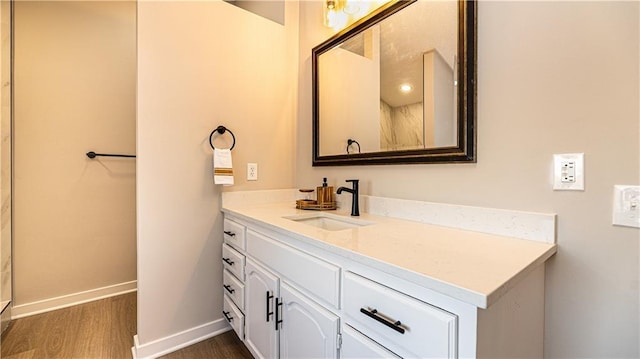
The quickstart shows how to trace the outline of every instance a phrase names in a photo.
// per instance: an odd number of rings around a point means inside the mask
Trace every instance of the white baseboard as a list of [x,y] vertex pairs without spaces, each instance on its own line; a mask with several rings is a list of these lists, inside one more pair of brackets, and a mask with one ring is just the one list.
[[220,319],[159,339],[141,345],[137,335],[134,336],[134,347],[131,348],[133,359],[154,359],[218,335],[223,333],[231,329],[231,328],[225,319]]
[[137,291],[137,281],[131,281],[80,292],[33,302],[19,305],[14,305],[12,309],[12,319],[16,319],[42,313],[64,308],[93,301],[132,292]]

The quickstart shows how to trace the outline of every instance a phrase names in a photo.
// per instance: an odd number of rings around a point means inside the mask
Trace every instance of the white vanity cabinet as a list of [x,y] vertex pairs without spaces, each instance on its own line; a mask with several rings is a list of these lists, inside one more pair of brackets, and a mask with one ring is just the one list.
[[310,299],[270,271],[249,257],[246,264],[246,308],[245,343],[255,358],[337,358],[337,345],[339,325],[339,318]]
[[[524,270],[516,266],[513,275],[518,279],[498,287],[499,293],[485,293],[486,305],[468,298],[469,290],[452,285],[455,290],[447,293],[423,285],[416,273],[370,257],[356,256],[353,248],[346,249],[314,242],[321,240],[302,236],[278,221],[271,223],[258,221],[247,215],[235,216],[233,212],[225,212],[225,231],[227,221],[243,228],[242,241],[237,241],[237,236],[225,235],[223,254],[233,265],[225,261],[225,284],[231,283],[234,294],[225,289],[225,305],[236,305],[242,318],[229,322],[255,358],[460,358],[543,357],[544,301],[544,258],[551,250],[543,248],[529,259]],[[362,232],[354,229],[348,236],[335,234],[335,243],[352,243]],[[492,251],[503,251],[511,245],[498,238]],[[488,267],[485,273],[472,272],[470,277],[479,278],[492,272]],[[376,238],[367,244],[378,245],[380,240]],[[245,329],[236,329],[243,320]],[[237,296],[241,291],[245,295],[243,300]]]

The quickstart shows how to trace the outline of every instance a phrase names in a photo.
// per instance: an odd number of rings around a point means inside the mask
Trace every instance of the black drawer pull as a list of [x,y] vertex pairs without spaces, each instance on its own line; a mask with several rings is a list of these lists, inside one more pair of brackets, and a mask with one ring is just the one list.
[[231,258],[223,258],[223,261],[232,266],[235,263],[229,259]]
[[376,309],[364,308],[360,308],[360,312],[377,321],[402,334],[406,333],[405,332],[405,328],[401,327],[402,323],[399,321],[393,321],[381,316]]
[[228,322],[231,323],[233,321],[233,317],[229,316],[230,312],[224,311],[223,310],[223,314]]
[[231,285],[223,285],[224,288],[231,294],[235,292],[235,290],[231,288]]
[[234,237],[236,234],[234,232],[228,231],[224,231],[224,234],[228,235],[232,237]]

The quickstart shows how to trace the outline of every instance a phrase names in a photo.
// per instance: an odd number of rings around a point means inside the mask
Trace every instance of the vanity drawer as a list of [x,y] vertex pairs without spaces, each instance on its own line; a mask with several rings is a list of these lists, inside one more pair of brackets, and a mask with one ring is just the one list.
[[224,241],[234,247],[241,250],[245,250],[245,226],[228,219],[224,219]]
[[228,271],[224,269],[223,278],[223,284],[224,292],[238,307],[242,311],[244,311],[244,284]]
[[339,304],[339,292],[340,268],[334,265],[258,233],[249,229],[247,233],[247,254],[265,263],[273,270],[283,277],[287,279],[314,296],[337,308]]
[[244,340],[244,315],[227,296],[224,296],[223,309],[223,315],[225,319],[231,326],[241,340]]
[[341,357],[346,358],[354,358],[373,359],[380,358],[389,359],[387,358],[399,359],[399,357],[393,353],[359,332],[348,325],[343,325],[342,336]]
[[457,316],[373,281],[350,272],[346,272],[344,279],[344,311],[346,315],[346,322],[370,338],[402,356],[426,358],[455,358],[457,346]]
[[236,276],[240,281],[244,281],[245,256],[227,244],[223,244],[222,253],[222,257],[224,268]]

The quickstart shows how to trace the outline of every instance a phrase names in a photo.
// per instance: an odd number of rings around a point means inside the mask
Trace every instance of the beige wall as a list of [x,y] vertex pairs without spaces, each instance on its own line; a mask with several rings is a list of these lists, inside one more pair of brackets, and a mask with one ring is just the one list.
[[[311,48],[326,39],[326,30],[319,28],[317,14],[321,12],[320,3],[302,1],[300,7],[300,84],[298,126],[297,187],[307,187],[317,184],[322,177],[328,177],[332,185],[343,185],[346,178],[360,178],[363,194],[531,211],[558,213],[558,254],[548,263],[546,277],[545,352],[547,357],[638,357],[639,319],[639,229],[611,226],[612,193],[614,184],[640,184],[639,35],[639,2],[480,2],[478,17],[478,162],[474,164],[455,164],[311,168]],[[582,192],[554,192],[550,184],[552,153],[585,152],[586,190]]]
[[[138,189],[138,323],[139,355],[157,351],[176,333],[218,324],[226,325],[222,316],[222,216],[220,209],[221,186],[212,184],[212,152],[208,143],[209,134],[217,125],[225,125],[235,134],[237,142],[233,153],[236,186],[223,188],[227,191],[293,187],[294,177],[297,53],[297,2],[285,2],[285,27],[222,1],[138,2]],[[246,166],[248,162],[259,163],[259,178],[257,182],[246,182]]]
[[135,221],[135,159],[110,159],[90,160],[84,154],[90,150],[98,152],[134,153],[135,144],[135,3],[129,2],[20,2],[16,3],[15,32],[15,186],[14,289],[16,306],[37,301],[135,280],[136,276]]
[[[326,120],[320,122],[321,132],[326,135],[320,138],[319,153],[323,155],[341,155],[346,153],[347,139],[355,139],[359,144],[362,152],[371,152],[380,150],[380,134],[378,126],[372,126],[371,118],[377,118],[379,113],[378,106],[380,99],[380,57],[379,32],[377,28],[364,34],[364,55],[357,54],[348,50],[340,48],[334,48],[322,54],[318,63],[318,75],[323,86],[319,89],[320,106],[319,111],[320,117]],[[358,101],[354,103],[352,96],[336,96],[336,94],[357,94]],[[355,146],[350,151],[357,151]]]
[[11,254],[12,234],[12,211],[11,198],[12,165],[11,161],[12,155],[11,125],[12,121],[11,116],[11,7],[9,2],[1,2],[0,7],[0,83],[4,84],[0,93],[0,137],[2,141],[0,147],[0,252],[0,310],[4,310],[4,306],[13,298],[11,282],[12,272]]

